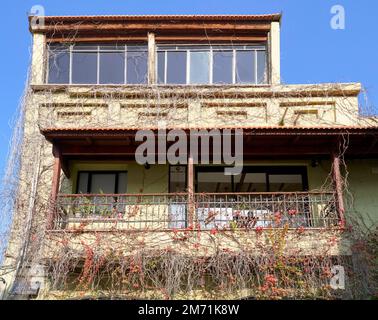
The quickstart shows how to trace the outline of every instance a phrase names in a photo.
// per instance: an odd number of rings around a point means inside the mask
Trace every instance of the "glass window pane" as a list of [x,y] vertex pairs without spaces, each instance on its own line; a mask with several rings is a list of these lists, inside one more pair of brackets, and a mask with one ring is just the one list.
[[64,52],[60,51],[61,52],[58,51],[54,52],[50,52],[49,55],[49,62],[48,79],[48,83],[57,83],[55,84],[64,83],[69,83],[69,52],[67,51]]
[[134,52],[127,52],[127,83],[130,84],[140,84],[147,83],[147,52],[143,51],[139,52],[132,51]]
[[119,173],[118,180],[118,193],[121,194],[125,194],[127,191],[127,173],[125,172],[121,172],[123,173]]
[[213,54],[213,83],[232,83],[232,67],[233,53],[232,51],[228,51],[222,52],[214,51]]
[[257,51],[257,83],[261,84],[263,83],[267,83],[266,69],[266,52],[264,51]]
[[158,83],[162,83],[161,84],[165,83],[165,76],[164,78],[165,72],[165,52],[158,52],[157,55],[157,67]]
[[118,52],[120,53],[106,53],[102,52],[100,55],[100,83],[111,84],[120,84],[124,83],[124,67],[125,63],[124,58],[124,53]]
[[74,52],[72,55],[72,83],[79,84],[93,84],[97,83],[97,53],[88,53],[84,52],[82,53]]
[[97,45],[93,44],[94,45],[88,44],[76,44],[73,46],[73,50],[76,51],[76,50],[81,51],[97,51],[98,47]]
[[190,83],[197,84],[204,84],[209,83],[209,72],[210,56],[209,52],[204,51],[206,52],[190,52]]
[[104,50],[109,51],[107,50],[114,51],[124,51],[125,49],[125,45],[115,44],[103,44],[101,45],[100,46],[100,50]]
[[169,184],[170,182],[169,188],[169,192],[176,193],[185,192],[187,187],[186,184],[186,167],[184,166],[170,166],[170,173],[169,180],[170,178]]
[[255,61],[254,57],[255,57],[254,51],[236,51],[236,82],[239,83],[255,83]]
[[87,194],[88,192],[88,177],[89,175],[90,174],[81,172],[78,177],[78,188],[77,193],[82,194]]
[[105,173],[107,174],[101,173],[93,173],[91,177],[91,183],[90,190],[92,194],[114,194],[115,192],[115,188],[116,174],[112,173]]
[[236,186],[235,191],[238,192],[266,192],[267,190],[266,179],[266,174],[264,173],[249,173],[243,172],[243,173],[237,176],[236,175],[234,179]]
[[167,83],[172,84],[186,84],[186,52],[179,51],[177,52],[167,52]]
[[224,172],[199,172],[197,176],[198,182],[198,192],[209,192],[213,193],[232,192],[232,188],[231,177],[230,175],[225,175]]
[[273,174],[269,175],[269,191],[274,192],[284,192],[299,191],[303,191],[302,176],[303,175],[297,174],[298,175],[292,174]]
[[145,45],[128,45],[127,47],[127,51],[130,52],[146,52],[148,51],[148,47]]

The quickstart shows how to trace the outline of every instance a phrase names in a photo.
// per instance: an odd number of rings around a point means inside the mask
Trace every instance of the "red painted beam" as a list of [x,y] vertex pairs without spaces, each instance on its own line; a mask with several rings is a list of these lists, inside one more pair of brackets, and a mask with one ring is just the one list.
[[345,211],[343,195],[343,180],[340,169],[340,156],[333,152],[332,157],[332,164],[333,176],[334,186],[335,186],[337,210],[340,221],[340,226],[343,227],[345,226]]

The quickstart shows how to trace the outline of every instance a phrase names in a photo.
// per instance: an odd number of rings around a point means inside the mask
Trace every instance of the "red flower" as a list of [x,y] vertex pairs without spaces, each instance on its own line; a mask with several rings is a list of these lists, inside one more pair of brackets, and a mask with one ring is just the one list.
[[274,219],[276,224],[279,224],[281,222],[282,216],[280,212],[276,212],[274,215]]
[[274,286],[276,285],[278,281],[276,277],[273,275],[266,275],[265,278],[266,283],[267,281],[268,286]]
[[305,229],[302,225],[301,227],[297,228],[297,232],[300,234],[304,233]]
[[260,226],[258,227],[256,227],[255,230],[257,233],[261,233],[262,232],[264,228]]
[[196,249],[197,249],[201,246],[200,245],[199,243],[195,243],[194,245],[193,243],[193,247]]
[[293,209],[292,209],[288,211],[288,214],[292,216],[293,216],[297,214],[297,210]]
[[210,234],[212,235],[216,235],[218,232],[219,231],[215,228],[213,228],[212,230],[211,228]]

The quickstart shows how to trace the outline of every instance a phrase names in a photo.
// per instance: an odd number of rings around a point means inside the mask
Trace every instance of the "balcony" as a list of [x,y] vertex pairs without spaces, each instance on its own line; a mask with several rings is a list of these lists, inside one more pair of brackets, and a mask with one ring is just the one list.
[[173,230],[257,230],[288,227],[292,229],[313,229],[338,227],[339,219],[337,212],[335,193],[319,192],[296,192],[294,193],[200,193],[192,194],[188,193],[166,194],[59,194],[52,212],[52,229],[70,231],[162,231]]

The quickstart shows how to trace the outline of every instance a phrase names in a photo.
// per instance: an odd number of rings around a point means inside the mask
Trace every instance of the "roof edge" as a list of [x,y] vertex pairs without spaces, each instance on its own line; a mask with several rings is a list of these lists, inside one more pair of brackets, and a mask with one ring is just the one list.
[[[323,131],[330,132],[342,132],[365,131],[365,130],[369,131],[373,130],[378,132],[378,126],[347,126],[338,125],[334,126],[262,126],[242,126],[238,127],[232,126],[223,126],[218,129],[240,129],[244,130],[267,131],[279,131],[283,132],[288,131],[295,131],[300,132],[315,131],[319,132]],[[102,128],[91,127],[71,128],[60,128],[57,127],[53,128],[41,128],[40,130],[41,134],[46,135],[56,133],[77,133],[77,134],[90,132],[95,133],[112,133],[116,132],[120,133],[125,132],[132,132],[140,130],[158,130],[158,127],[129,128],[116,127]],[[214,127],[169,127],[166,129],[198,130],[213,129]]]
[[158,22],[165,22],[173,25],[179,21],[185,22],[206,21],[210,22],[215,21],[252,22],[281,22],[282,13],[275,13],[271,14],[240,15],[228,15],[224,14],[220,15],[191,15],[187,14],[177,15],[83,15],[41,16],[32,15],[28,16],[29,24],[29,29],[32,33],[45,31],[43,26],[32,27],[31,23],[35,17],[43,17],[46,26],[55,23],[67,24],[89,22],[95,22],[112,23],[121,21],[140,22],[146,22],[151,21],[155,23]]
[[[59,16],[55,15],[47,16],[43,16],[45,20],[64,20],[68,21],[73,20],[147,20],[151,19],[166,20],[178,19],[187,20],[202,20],[230,19],[253,20],[257,20],[275,21],[279,22],[282,17],[282,13],[274,13],[270,14],[252,14],[248,15],[244,14],[229,14],[211,15],[213,14],[206,15],[186,14],[164,15],[63,15]],[[29,15],[28,17],[29,21],[36,15]]]

